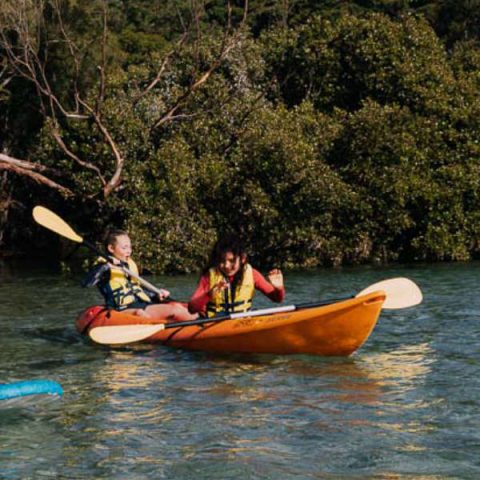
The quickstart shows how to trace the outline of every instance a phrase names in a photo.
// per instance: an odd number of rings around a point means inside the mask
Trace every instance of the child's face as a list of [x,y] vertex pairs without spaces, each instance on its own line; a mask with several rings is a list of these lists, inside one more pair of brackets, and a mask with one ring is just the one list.
[[108,245],[108,249],[111,254],[118,259],[122,261],[127,262],[130,256],[131,256],[132,250],[130,238],[126,235],[121,235],[116,238],[115,243]]
[[231,252],[227,252],[224,256],[222,260],[219,265],[219,270],[225,275],[229,277],[234,276],[239,270],[242,262],[240,256],[236,256]]

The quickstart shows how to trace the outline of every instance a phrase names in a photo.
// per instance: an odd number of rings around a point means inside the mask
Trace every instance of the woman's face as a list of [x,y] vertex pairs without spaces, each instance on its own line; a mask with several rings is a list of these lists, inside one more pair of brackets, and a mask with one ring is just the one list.
[[226,276],[230,277],[235,275],[239,271],[241,264],[241,256],[236,256],[231,252],[227,252],[223,257],[221,263],[220,261],[219,267],[220,271]]
[[131,255],[132,251],[131,243],[130,238],[126,235],[119,235],[116,239],[115,243],[108,245],[108,249],[111,254],[119,260],[124,261],[122,262],[127,262]]

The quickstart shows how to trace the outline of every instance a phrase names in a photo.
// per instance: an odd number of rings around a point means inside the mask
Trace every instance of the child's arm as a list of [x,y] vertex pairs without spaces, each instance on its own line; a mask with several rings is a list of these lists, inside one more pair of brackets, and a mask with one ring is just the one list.
[[253,273],[255,288],[260,291],[265,295],[271,300],[275,302],[280,303],[284,300],[285,295],[285,291],[283,281],[283,276],[280,270],[276,269],[269,271],[268,278],[270,279],[271,283],[259,272],[255,269],[253,269]]
[[110,268],[107,263],[100,263],[93,268],[88,272],[86,276],[81,283],[81,287],[91,287],[97,285],[105,274]]
[[188,304],[188,309],[190,313],[201,313],[202,315],[206,313],[206,307],[209,300],[209,282],[208,275],[203,275],[200,280],[195,291],[190,300]]

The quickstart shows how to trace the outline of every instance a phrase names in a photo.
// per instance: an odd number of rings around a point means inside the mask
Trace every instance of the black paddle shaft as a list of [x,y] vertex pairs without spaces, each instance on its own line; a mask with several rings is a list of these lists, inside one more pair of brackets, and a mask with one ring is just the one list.
[[[210,323],[218,323],[223,321],[232,319],[233,314],[227,314],[218,316],[187,321],[178,322],[170,323],[165,324],[165,329],[186,327],[187,326],[202,325]],[[341,298],[325,300],[320,302],[304,303],[291,306],[295,308],[289,311],[294,311],[302,309],[312,308],[327,305],[354,298],[354,296]],[[257,310],[251,310],[251,316],[261,316],[256,314]],[[277,313],[289,313],[280,311]],[[240,318],[249,318],[247,316]]]

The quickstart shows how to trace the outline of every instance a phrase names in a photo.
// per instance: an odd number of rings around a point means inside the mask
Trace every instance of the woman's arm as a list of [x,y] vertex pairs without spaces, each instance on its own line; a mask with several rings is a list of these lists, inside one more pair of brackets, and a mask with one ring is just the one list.
[[200,279],[196,289],[191,298],[188,304],[188,309],[190,313],[199,313],[206,316],[206,310],[207,304],[209,300],[209,280],[208,275],[203,275]]
[[283,285],[283,277],[279,278],[278,275],[282,273],[276,270],[272,270],[269,274],[270,277],[276,276],[275,281],[275,286],[266,279],[260,272],[253,268],[253,276],[256,289],[260,291],[265,295],[271,300],[275,302],[280,303],[284,300],[285,296],[285,289]]

